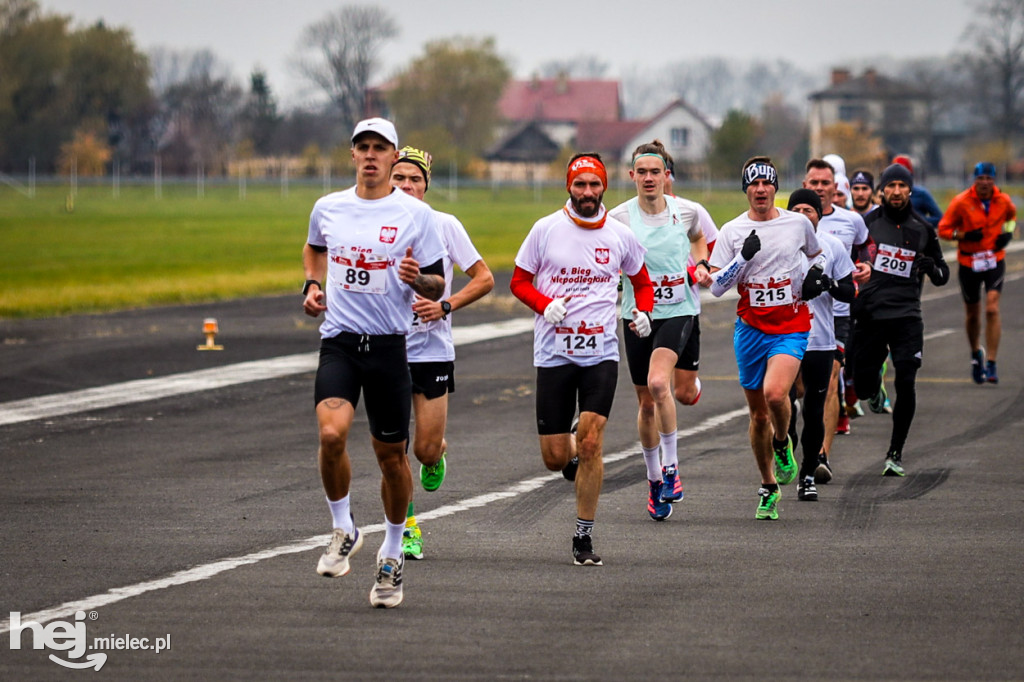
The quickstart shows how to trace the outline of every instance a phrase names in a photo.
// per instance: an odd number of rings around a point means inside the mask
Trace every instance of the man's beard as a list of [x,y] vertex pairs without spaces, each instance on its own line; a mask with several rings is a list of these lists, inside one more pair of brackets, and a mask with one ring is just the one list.
[[593,199],[578,199],[574,196],[570,196],[570,200],[573,208],[577,214],[584,218],[590,218],[596,216],[600,209],[601,203],[603,199],[603,192]]

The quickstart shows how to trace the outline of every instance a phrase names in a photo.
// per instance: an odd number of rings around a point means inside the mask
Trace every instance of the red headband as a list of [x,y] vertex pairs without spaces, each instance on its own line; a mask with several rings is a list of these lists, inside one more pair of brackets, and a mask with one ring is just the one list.
[[569,166],[567,173],[567,178],[566,189],[570,189],[573,181],[577,176],[586,173],[593,173],[599,176],[605,188],[608,187],[607,173],[604,164],[598,159],[591,156],[583,156],[574,160]]

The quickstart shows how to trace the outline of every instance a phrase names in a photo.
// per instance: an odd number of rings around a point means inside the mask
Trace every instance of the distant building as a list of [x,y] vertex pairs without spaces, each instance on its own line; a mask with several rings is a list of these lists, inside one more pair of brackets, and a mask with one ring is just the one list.
[[677,175],[682,177],[702,168],[708,150],[713,129],[705,118],[681,100],[675,100],[648,120],[623,120],[618,81],[557,78],[510,82],[498,105],[503,124],[496,142],[484,153],[493,177],[498,180],[547,180],[561,173],[552,164],[566,150],[599,152],[612,172],[624,177],[633,149],[642,143],[660,139],[676,160]]
[[862,126],[867,133],[881,138],[890,159],[896,154],[904,154],[923,161],[924,170],[938,173],[963,165],[966,132],[962,126],[949,126],[947,115],[937,120],[930,95],[908,82],[887,78],[870,68],[857,78],[846,69],[833,69],[829,86],[808,96],[811,103],[809,116],[811,156],[818,157],[835,151],[824,148],[823,134],[829,126],[846,123]]

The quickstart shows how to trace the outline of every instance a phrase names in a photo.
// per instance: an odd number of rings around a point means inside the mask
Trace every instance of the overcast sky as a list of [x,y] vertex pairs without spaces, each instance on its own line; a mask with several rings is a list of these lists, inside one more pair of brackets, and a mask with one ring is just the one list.
[[388,75],[421,54],[425,42],[454,36],[495,37],[498,52],[510,62],[517,77],[527,77],[543,62],[593,54],[611,66],[607,76],[615,78],[631,67],[714,56],[747,60],[786,60],[806,69],[819,69],[823,75],[833,66],[870,61],[884,73],[886,58],[942,56],[964,48],[960,38],[971,17],[971,0],[861,0],[825,3],[790,0],[690,0],[634,2],[629,0],[513,0],[501,3],[488,0],[393,0],[387,3],[342,0],[38,0],[43,10],[72,16],[77,27],[102,19],[108,26],[130,28],[139,50],[163,47],[175,50],[209,49],[245,83],[255,66],[266,70],[271,87],[285,107],[300,101],[303,81],[289,66],[304,27],[347,4],[380,4],[398,20],[400,36],[385,45],[382,76]]

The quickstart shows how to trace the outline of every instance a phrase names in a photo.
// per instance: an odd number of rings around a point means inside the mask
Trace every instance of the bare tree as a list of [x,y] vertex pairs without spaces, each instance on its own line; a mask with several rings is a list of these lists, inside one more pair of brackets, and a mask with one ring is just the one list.
[[964,31],[964,43],[975,46],[975,50],[967,55],[967,64],[977,96],[975,100],[997,135],[1006,144],[1011,144],[1016,134],[1024,128],[1024,0],[975,0],[977,19]]
[[342,123],[350,131],[365,113],[366,89],[378,65],[378,52],[384,42],[398,35],[398,28],[392,17],[378,6],[347,6],[306,27],[302,35],[298,55],[295,64],[299,72],[327,95],[338,112]]

